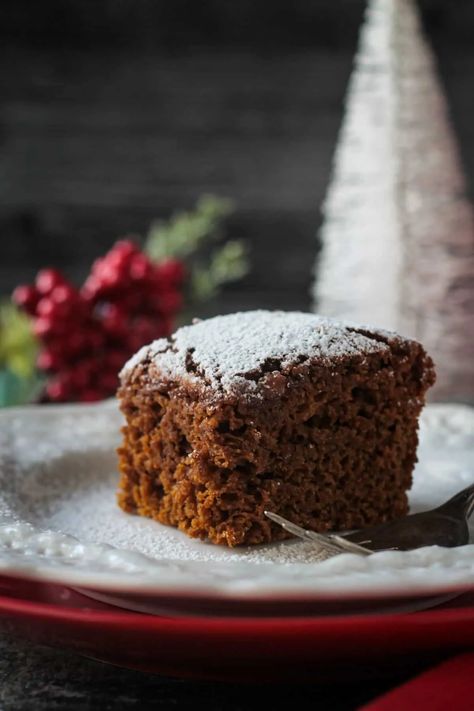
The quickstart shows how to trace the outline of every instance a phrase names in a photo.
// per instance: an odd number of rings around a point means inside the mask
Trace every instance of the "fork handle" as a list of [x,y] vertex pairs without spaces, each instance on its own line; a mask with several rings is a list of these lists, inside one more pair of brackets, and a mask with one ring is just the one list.
[[438,510],[444,513],[448,513],[452,510],[457,513],[462,512],[466,519],[471,515],[474,509],[474,483],[461,491],[439,507]]

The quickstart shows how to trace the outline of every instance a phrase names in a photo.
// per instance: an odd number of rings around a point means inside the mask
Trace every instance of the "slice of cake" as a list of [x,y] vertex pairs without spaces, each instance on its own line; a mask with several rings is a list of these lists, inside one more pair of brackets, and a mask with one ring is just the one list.
[[420,344],[389,332],[340,323],[311,314],[275,311],[253,311],[212,318],[178,330],[170,339],[160,339],[142,349],[123,367],[119,396],[126,421],[123,444],[119,451],[121,475],[119,505],[126,511],[150,517],[199,538],[226,545],[259,544],[284,538],[287,534],[265,517],[264,510],[271,510],[307,528],[319,531],[351,529],[383,522],[405,514],[416,456],[418,419],[427,388],[435,382],[433,363]]

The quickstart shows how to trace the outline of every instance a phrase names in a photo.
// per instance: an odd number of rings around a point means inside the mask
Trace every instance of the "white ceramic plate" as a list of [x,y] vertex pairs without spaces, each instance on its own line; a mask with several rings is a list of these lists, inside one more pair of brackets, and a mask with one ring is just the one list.
[[[442,594],[474,587],[474,544],[452,549],[432,547],[409,552],[382,552],[366,557],[345,554],[319,563],[310,542],[292,541],[266,546],[232,550],[189,539],[184,534],[149,520],[125,514],[116,506],[115,492],[118,479],[115,448],[118,443],[121,418],[115,402],[109,401],[98,405],[36,406],[6,410],[0,413],[0,573],[90,589],[122,604],[125,596],[167,600],[203,600],[242,602],[271,602],[405,598]],[[428,405],[421,420],[419,459],[410,498],[412,512],[435,506],[474,481],[474,409],[460,405]]]

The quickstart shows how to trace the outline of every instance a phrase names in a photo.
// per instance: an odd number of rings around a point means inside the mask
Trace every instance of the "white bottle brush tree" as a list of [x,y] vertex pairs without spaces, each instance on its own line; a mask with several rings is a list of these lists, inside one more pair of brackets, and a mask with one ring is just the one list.
[[335,154],[333,176],[323,208],[324,220],[320,236],[322,246],[317,265],[314,292],[316,310],[323,314],[393,329],[422,342],[433,357],[437,371],[437,383],[433,391],[434,399],[473,402],[474,398],[474,363],[472,341],[474,330],[474,220],[472,207],[466,196],[466,187],[446,102],[436,70],[435,61],[423,33],[414,0],[369,0],[347,96],[345,113]]

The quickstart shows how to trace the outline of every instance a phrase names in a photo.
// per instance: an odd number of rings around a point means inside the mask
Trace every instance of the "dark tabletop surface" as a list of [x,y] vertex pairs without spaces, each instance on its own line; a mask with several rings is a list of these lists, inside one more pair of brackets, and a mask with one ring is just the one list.
[[7,628],[0,639],[0,711],[54,711],[58,710],[91,711],[112,709],[165,708],[201,708],[213,711],[244,711],[248,709],[325,709],[332,711],[355,709],[411,677],[423,667],[408,670],[403,674],[383,679],[322,685],[318,684],[276,684],[264,685],[182,680],[117,668],[61,650],[34,645]]

